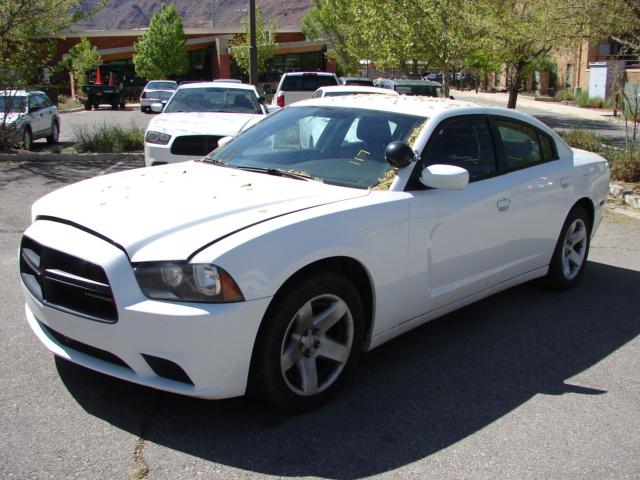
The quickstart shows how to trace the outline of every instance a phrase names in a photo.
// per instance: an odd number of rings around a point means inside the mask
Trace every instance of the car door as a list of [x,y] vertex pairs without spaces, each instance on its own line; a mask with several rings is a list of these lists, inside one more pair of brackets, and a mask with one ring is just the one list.
[[417,183],[411,192],[410,207],[410,261],[408,267],[410,309],[412,318],[437,309],[491,287],[500,282],[506,261],[502,256],[504,245],[510,241],[510,231],[509,220],[501,209],[498,201],[506,195],[505,186],[498,173],[497,156],[488,118],[482,114],[447,119],[436,128],[423,152],[419,168],[431,164],[453,164],[467,169],[470,174],[470,184],[463,190],[452,190],[420,188]]
[[561,158],[552,137],[534,126],[519,120],[506,117],[492,116],[491,120],[497,140],[502,181],[505,187],[504,197],[500,199],[504,212],[504,216],[509,218],[510,242],[504,245],[502,255],[509,263],[503,275],[507,278],[547,266],[549,262],[565,217],[570,208],[573,197],[573,188],[571,181],[572,157]]
[[40,98],[36,94],[29,96],[28,103],[29,107],[30,123],[31,128],[34,138],[41,136],[45,132],[43,132],[47,127],[46,125],[45,110]]

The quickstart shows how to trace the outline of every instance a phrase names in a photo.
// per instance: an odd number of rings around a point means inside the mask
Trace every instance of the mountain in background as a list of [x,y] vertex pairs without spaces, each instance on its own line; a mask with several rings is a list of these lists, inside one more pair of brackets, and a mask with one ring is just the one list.
[[[75,24],[67,31],[111,30],[122,30],[142,28],[148,27],[150,21],[154,14],[164,3],[173,3],[182,18],[184,28],[211,28],[213,16],[215,28],[236,27],[241,26],[241,19],[247,16],[248,0],[177,0],[173,2],[164,2],[156,0],[109,0],[106,6],[99,11],[91,18]],[[301,18],[313,5],[312,0],[256,0],[256,6],[262,7],[262,13],[265,20],[272,20],[281,28],[291,27],[299,29],[301,24]],[[99,0],[87,0],[85,5],[88,10],[97,4]]]

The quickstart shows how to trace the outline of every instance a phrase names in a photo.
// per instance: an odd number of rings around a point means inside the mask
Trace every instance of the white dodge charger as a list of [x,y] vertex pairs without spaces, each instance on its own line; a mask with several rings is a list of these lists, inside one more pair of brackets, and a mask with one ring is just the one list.
[[297,412],[315,407],[331,396],[353,369],[359,355],[416,326],[499,291],[541,277],[551,288],[572,288],[584,272],[591,238],[600,223],[608,185],[608,165],[601,156],[571,148],[544,124],[524,114],[441,99],[377,96],[312,99],[287,107],[261,121],[202,160],[106,175],[68,186],[39,199],[33,206],[33,223],[24,234],[19,254],[28,323],[41,342],[54,354],[103,373],[162,390],[211,399],[243,395],[250,384],[276,407]]

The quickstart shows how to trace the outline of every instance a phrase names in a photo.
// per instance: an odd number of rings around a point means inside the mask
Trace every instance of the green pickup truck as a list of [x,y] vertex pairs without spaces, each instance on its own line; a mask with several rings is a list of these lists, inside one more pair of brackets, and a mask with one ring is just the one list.
[[81,86],[82,90],[85,95],[85,99],[84,106],[85,110],[98,109],[101,104],[109,104],[113,110],[120,109],[125,109],[124,90],[124,85],[119,79],[119,75],[113,71],[109,71],[104,68],[98,68],[95,72],[91,72],[88,76],[90,80],[88,84]]

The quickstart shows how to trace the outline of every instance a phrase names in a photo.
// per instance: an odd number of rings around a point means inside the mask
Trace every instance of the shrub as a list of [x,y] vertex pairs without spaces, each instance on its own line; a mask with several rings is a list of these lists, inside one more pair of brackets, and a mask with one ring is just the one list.
[[564,101],[571,101],[575,98],[570,90],[560,90],[555,94],[554,99],[559,102]]
[[605,156],[609,161],[610,167],[611,177],[616,180],[628,182],[640,182],[640,146],[636,144],[632,144],[623,149],[608,149],[604,152]]
[[117,125],[111,125],[103,124],[92,128],[86,127],[79,127],[74,129],[74,133],[75,147],[78,152],[113,153],[128,152],[142,150],[144,145],[143,141],[144,129],[131,124],[128,128]]
[[573,129],[562,133],[561,134],[562,138],[572,147],[590,151],[599,152],[601,151],[603,142],[602,138],[595,134],[583,129]]
[[604,105],[604,100],[600,97],[596,97],[590,98],[588,92],[579,92],[575,94],[574,98],[578,106],[585,108],[602,108]]

